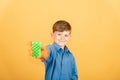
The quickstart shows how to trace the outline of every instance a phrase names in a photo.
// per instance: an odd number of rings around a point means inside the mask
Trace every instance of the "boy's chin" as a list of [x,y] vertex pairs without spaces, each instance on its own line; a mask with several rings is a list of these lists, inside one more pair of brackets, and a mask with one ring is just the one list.
[[67,45],[64,43],[58,43],[58,45],[63,46]]

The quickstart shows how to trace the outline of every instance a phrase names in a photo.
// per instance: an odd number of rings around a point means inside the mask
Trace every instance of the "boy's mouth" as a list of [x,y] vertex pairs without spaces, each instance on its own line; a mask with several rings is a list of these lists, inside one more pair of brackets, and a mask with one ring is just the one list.
[[65,41],[59,41],[62,42],[67,42]]

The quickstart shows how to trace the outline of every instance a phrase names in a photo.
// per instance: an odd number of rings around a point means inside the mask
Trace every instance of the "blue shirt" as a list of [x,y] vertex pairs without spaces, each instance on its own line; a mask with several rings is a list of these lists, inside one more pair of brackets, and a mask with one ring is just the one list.
[[75,60],[73,56],[66,46],[65,45],[64,51],[61,47],[60,49],[60,46],[56,43],[55,42],[51,45],[46,46],[47,50],[48,48],[49,53],[49,57],[45,60],[42,61],[45,63],[45,80],[78,80],[78,76],[76,66]]

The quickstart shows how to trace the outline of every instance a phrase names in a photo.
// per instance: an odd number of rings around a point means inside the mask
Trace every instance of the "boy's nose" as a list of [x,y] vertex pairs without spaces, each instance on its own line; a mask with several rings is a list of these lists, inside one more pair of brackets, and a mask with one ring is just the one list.
[[61,40],[65,40],[65,37],[63,36],[61,36]]

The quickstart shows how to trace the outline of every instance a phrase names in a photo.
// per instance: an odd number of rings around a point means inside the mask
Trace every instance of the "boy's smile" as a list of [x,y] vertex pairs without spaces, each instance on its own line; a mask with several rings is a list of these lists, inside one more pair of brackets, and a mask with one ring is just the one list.
[[62,32],[56,31],[50,35],[52,36],[52,37],[55,42],[62,48],[64,48],[65,44],[67,43],[70,38],[70,31],[64,31]]

